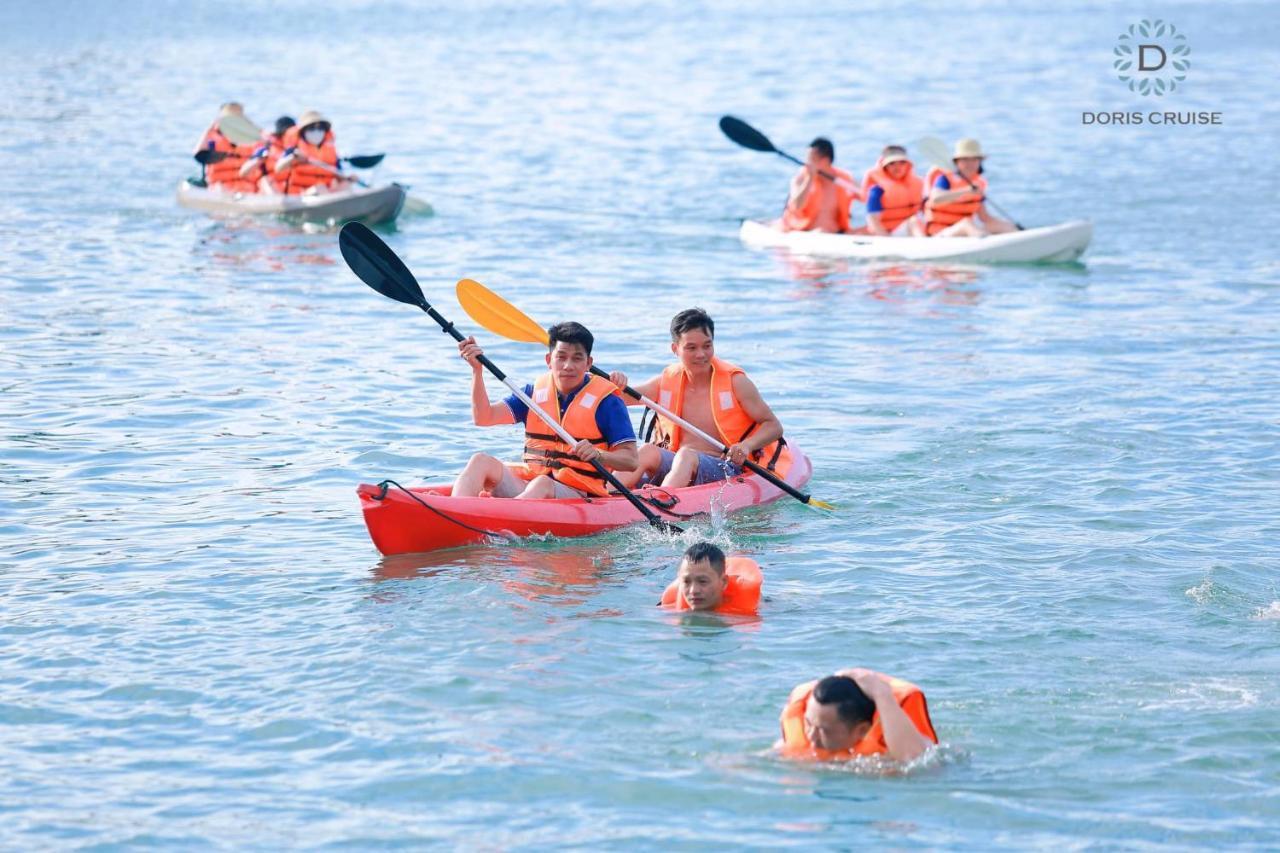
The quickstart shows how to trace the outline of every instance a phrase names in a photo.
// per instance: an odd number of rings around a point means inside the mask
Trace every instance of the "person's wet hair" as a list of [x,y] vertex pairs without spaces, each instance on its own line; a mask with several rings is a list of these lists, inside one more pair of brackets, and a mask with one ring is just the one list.
[[670,326],[671,337],[673,342],[678,342],[681,335],[693,330],[703,330],[709,337],[714,338],[714,323],[708,314],[703,309],[695,307],[680,312],[673,317]]
[[814,700],[823,705],[836,704],[838,716],[848,725],[853,726],[863,722],[871,722],[875,712],[875,704],[858,686],[852,677],[833,675],[824,678],[817,682],[812,693]]
[[725,573],[726,558],[724,552],[717,546],[708,542],[699,542],[690,546],[683,555],[683,560],[693,564],[705,561],[709,563],[714,571],[721,576]]
[[834,147],[831,141],[823,137],[817,137],[810,143],[810,147],[817,150],[819,154],[825,157],[834,163]]
[[566,321],[551,326],[548,330],[548,347],[553,350],[558,342],[570,344],[581,345],[589,356],[592,351],[594,340],[592,333],[584,326],[574,321]]

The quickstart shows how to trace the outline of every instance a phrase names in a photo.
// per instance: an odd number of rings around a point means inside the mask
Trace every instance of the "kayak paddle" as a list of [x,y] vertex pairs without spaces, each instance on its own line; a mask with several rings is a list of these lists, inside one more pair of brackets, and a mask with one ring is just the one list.
[[[376,235],[364,225],[354,222],[344,225],[339,234],[340,250],[349,267],[367,285],[384,296],[422,309],[448,334],[460,343],[466,339],[457,329],[427,302],[417,281],[401,259]],[[478,360],[491,374],[505,385],[536,415],[564,441],[573,447],[577,442],[556,420],[537,405],[484,354]],[[656,528],[664,532],[681,533],[682,529],[660,518],[597,460],[592,460],[591,465]]]
[[193,158],[203,166],[220,162],[228,156],[226,152],[222,152],[209,149],[202,149],[194,153]]
[[[926,137],[918,141],[917,147],[935,167],[960,174],[955,168],[951,157],[944,142],[936,137]],[[984,195],[984,201],[988,202],[1003,216],[1014,224],[1018,230],[1027,230],[992,200]],[[978,187],[965,176],[961,175],[973,191],[978,192]],[[932,188],[926,188],[927,193]]]
[[407,195],[403,207],[404,212],[414,215],[426,215],[433,214],[434,210],[431,204],[426,201],[411,195]]
[[263,138],[261,129],[243,115],[229,114],[218,119],[217,126],[219,131],[231,142],[237,145],[255,144],[261,142]]
[[[726,115],[719,120],[719,127],[728,138],[739,145],[748,149],[768,153],[774,153],[800,166],[807,166],[806,163],[787,153],[776,148],[773,144],[764,134],[745,122],[735,117]],[[836,176],[823,170],[817,170],[820,175],[834,182],[838,180]]]
[[[545,347],[550,343],[547,331],[513,305],[478,282],[464,278],[457,284],[457,295],[459,302],[470,317],[491,332],[514,341],[539,344]],[[677,423],[723,453],[728,449],[723,443],[673,413],[655,401],[644,396],[628,385],[623,390],[648,408]],[[747,458],[743,465],[801,502],[818,509],[835,510],[834,506],[797,490],[768,469]],[[594,365],[590,372],[608,379],[608,373]]]
[[346,175],[339,170],[323,162],[317,161],[301,156],[301,161],[328,172],[336,177],[342,178],[353,182],[362,187],[370,187],[371,185],[359,178]]
[[347,163],[356,168],[366,169],[375,167],[384,159],[385,155],[381,153],[373,155],[358,155],[341,158],[341,161]]

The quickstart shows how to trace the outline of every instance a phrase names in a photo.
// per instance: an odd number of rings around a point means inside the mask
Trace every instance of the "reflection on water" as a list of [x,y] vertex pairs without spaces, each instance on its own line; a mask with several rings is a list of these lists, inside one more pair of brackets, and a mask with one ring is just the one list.
[[564,606],[581,604],[589,600],[592,591],[604,582],[624,583],[628,578],[616,574],[616,547],[602,542],[584,544],[553,540],[541,546],[522,543],[509,545],[476,547],[412,554],[384,556],[372,571],[376,581],[432,578],[446,571],[471,572],[488,579],[498,580],[503,588],[533,602],[543,601]]

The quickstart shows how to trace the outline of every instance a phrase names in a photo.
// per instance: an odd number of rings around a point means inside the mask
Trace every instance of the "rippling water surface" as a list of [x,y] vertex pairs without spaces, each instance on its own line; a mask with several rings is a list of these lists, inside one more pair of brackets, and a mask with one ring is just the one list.
[[[182,847],[699,845],[1280,846],[1280,498],[1280,265],[1276,258],[1276,11],[1268,4],[1177,3],[1156,11],[1190,35],[1196,65],[1170,109],[1222,111],[1223,127],[1081,127],[1081,110],[1150,110],[1111,76],[1110,46],[1133,19],[1107,4],[1011,9],[1004,5],[554,4],[228,3],[11,4],[0,10],[0,317],[0,846],[23,849],[120,844]],[[430,321],[363,288],[342,264],[333,235],[270,222],[221,222],[177,208],[172,190],[192,168],[187,152],[221,100],[239,98],[260,122],[315,106],[329,112],[345,153],[389,152],[377,178],[403,180],[438,210],[383,232],[442,309],[460,320],[451,285],[464,274],[488,283],[537,318],[577,317],[596,330],[598,362],[642,376],[666,364],[664,326],[674,311],[698,303],[717,317],[719,351],[748,368],[817,468],[811,490],[842,508],[833,518],[787,502],[692,531],[762,561],[768,599],[759,622],[680,621],[652,607],[683,545],[638,528],[595,538],[379,559],[364,530],[353,489],[359,481],[443,482],[476,449],[513,455],[517,434],[469,426],[466,369]],[[1092,218],[1097,238],[1081,265],[960,269],[802,262],[741,247],[737,218],[775,214],[790,170],[780,159],[733,148],[714,126],[724,112],[746,117],[796,154],[818,132],[834,137],[841,166],[863,169],[885,142],[976,134],[988,150],[993,193],[1026,224]],[[779,709],[792,684],[846,665],[866,665],[914,679],[926,689],[944,748],[907,775],[789,765],[769,755]],[[491,340],[488,352],[512,374],[533,378],[538,352]]]

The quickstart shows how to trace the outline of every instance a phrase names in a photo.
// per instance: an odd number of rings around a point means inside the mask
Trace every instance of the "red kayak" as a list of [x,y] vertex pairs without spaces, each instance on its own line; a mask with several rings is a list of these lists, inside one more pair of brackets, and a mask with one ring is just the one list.
[[[385,555],[422,552],[512,537],[540,536],[575,537],[586,536],[644,521],[642,514],[623,497],[580,499],[519,500],[488,497],[452,498],[450,485],[406,489],[388,481],[378,485],[362,484],[357,489],[367,528],[376,547]],[[785,493],[756,474],[745,473],[728,481],[675,489],[647,486],[634,491],[662,518],[677,524],[688,518],[716,511],[728,512],[773,502]],[[789,485],[799,489],[812,477],[811,461],[798,449],[786,448],[778,460],[774,471]]]

